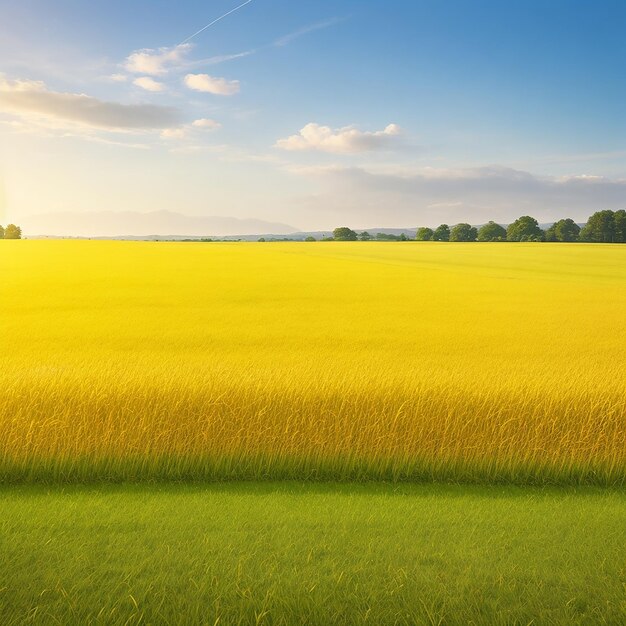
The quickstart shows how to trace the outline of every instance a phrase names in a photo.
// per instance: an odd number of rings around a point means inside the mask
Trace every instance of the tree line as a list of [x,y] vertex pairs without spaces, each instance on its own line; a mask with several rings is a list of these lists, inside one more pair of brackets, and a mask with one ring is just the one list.
[[7,224],[6,228],[0,225],[0,239],[22,239],[22,232],[20,227],[14,224]]
[[[423,227],[417,228],[416,241],[487,242],[507,241],[522,242],[579,242],[602,243],[626,243],[626,209],[616,211],[604,210],[594,213],[582,228],[573,220],[569,218],[562,219],[554,223],[547,229],[543,230],[536,219],[530,216],[522,216],[506,227],[491,221],[478,228],[466,223],[460,223],[450,227],[444,223],[434,229]],[[409,239],[404,235],[387,235],[379,233],[373,238],[367,231],[359,233],[346,227],[335,228],[332,237],[325,239],[334,241],[403,240]]]

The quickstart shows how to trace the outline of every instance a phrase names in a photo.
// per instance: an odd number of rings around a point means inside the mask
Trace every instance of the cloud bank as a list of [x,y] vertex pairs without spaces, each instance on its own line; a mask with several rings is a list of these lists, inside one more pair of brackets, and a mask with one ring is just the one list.
[[325,206],[331,212],[342,212],[362,224],[372,220],[390,225],[436,225],[441,222],[454,223],[465,221],[479,223],[492,219],[506,223],[524,214],[531,214],[542,222],[549,222],[562,217],[571,217],[583,222],[592,212],[606,208],[616,209],[626,207],[626,180],[584,175],[556,177],[538,176],[528,172],[496,166],[450,169],[424,168],[418,171],[408,172],[400,169],[395,172],[365,168],[333,166],[329,167],[299,168],[294,171],[317,182],[321,194],[308,202],[308,208]]
[[160,129],[178,125],[181,121],[179,112],[176,108],[143,104],[131,105],[103,101],[84,94],[65,93],[50,91],[43,82],[27,80],[6,80],[0,76],[0,111],[21,117],[38,117],[53,126],[61,122],[79,125],[86,128],[110,130],[141,130]]
[[401,134],[401,128],[395,124],[390,124],[383,130],[371,132],[363,132],[352,126],[345,127],[334,130],[327,126],[322,126],[315,123],[309,123],[300,130],[298,134],[277,141],[274,147],[289,151],[319,151],[333,153],[351,154],[391,148],[397,140]]

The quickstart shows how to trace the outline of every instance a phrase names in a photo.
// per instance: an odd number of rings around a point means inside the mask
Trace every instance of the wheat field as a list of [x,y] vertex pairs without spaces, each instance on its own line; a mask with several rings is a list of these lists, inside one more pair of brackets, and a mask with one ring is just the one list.
[[336,243],[188,243],[30,240],[0,242],[2,282],[0,317],[0,481],[307,479],[330,480],[435,480],[484,482],[624,484],[626,473],[626,246],[570,244]]

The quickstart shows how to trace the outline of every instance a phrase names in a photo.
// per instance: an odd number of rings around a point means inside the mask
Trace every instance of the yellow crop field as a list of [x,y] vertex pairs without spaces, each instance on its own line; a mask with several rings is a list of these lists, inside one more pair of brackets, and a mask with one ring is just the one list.
[[1,294],[0,319],[0,480],[303,478],[624,483],[626,476],[626,246],[529,243],[187,243],[64,241],[0,241]]

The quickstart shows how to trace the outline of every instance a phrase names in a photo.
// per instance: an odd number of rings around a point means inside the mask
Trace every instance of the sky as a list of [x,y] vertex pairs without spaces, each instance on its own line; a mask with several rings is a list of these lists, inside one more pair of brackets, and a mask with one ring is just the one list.
[[509,221],[528,213],[545,223],[568,216],[583,222],[593,211],[626,207],[626,84],[624,80],[626,4],[623,0],[408,0],[288,0],[106,0],[0,0],[0,222],[23,223],[28,234],[111,234],[118,229],[151,229],[153,234],[187,234],[184,228],[220,228],[215,234],[243,234],[271,227],[276,232],[331,229],[340,225],[362,228]]

